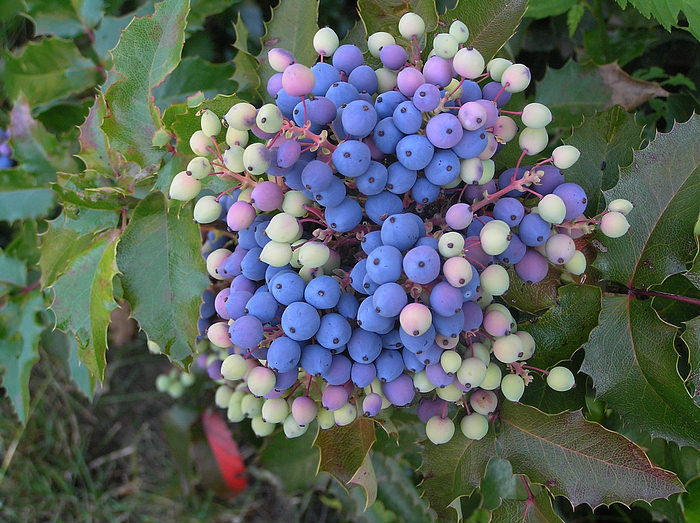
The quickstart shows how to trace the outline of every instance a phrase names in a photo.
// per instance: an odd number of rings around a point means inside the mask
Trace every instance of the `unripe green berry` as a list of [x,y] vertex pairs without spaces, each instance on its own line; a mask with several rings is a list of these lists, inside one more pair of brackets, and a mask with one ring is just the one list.
[[460,428],[465,437],[472,440],[481,440],[488,432],[488,420],[484,415],[477,413],[473,413],[463,417],[460,423]]
[[356,419],[357,415],[357,411],[355,405],[351,403],[347,403],[341,407],[333,412],[334,417],[336,425],[341,426],[345,426],[350,424]]
[[263,248],[259,256],[259,260],[273,267],[282,267],[289,263],[292,257],[292,252],[291,245],[287,242],[283,242],[269,241]]
[[575,379],[573,374],[567,367],[553,367],[547,376],[547,385],[554,390],[563,392],[571,389],[575,383]]
[[509,364],[515,362],[524,355],[524,347],[520,338],[516,334],[511,334],[496,339],[493,346],[493,353],[496,358],[503,363]]
[[282,423],[289,413],[289,406],[286,400],[282,398],[271,398],[264,401],[261,412],[263,420],[269,423]]
[[213,172],[212,166],[208,158],[200,156],[194,158],[189,162],[187,166],[186,171],[190,172],[193,177],[198,180],[203,179]]
[[156,390],[160,392],[166,392],[170,386],[171,382],[170,377],[166,374],[158,375],[155,382]]
[[510,401],[515,402],[519,401],[524,392],[525,384],[523,379],[518,374],[509,374],[504,376],[501,383],[501,391],[506,398]]
[[543,104],[535,102],[526,105],[523,109],[521,117],[523,124],[527,127],[535,129],[542,129],[552,121],[552,115],[550,109]]
[[241,410],[245,417],[250,418],[262,415],[261,414],[263,402],[263,399],[255,396],[251,394],[245,394],[241,401]]
[[202,113],[200,120],[202,132],[207,136],[214,137],[220,133],[221,127],[221,122],[218,116],[210,110],[206,108]]
[[466,43],[469,37],[469,31],[467,26],[462,22],[458,20],[454,20],[449,29],[449,34],[460,44]]
[[464,247],[464,236],[458,232],[452,231],[444,234],[438,239],[438,249],[441,255],[446,258],[461,255]]
[[532,156],[541,153],[547,146],[549,139],[547,132],[544,128],[535,128],[527,127],[521,131],[519,137],[519,148],[524,151],[526,155]]
[[457,372],[457,378],[460,383],[466,387],[471,388],[479,387],[486,377],[487,369],[485,362],[481,359],[474,356],[464,360]]
[[309,205],[312,201],[304,195],[301,191],[296,190],[292,190],[285,193],[282,205],[282,210],[288,214],[298,218],[306,215],[308,211],[304,207],[304,205]]
[[331,56],[339,46],[339,39],[334,30],[329,27],[325,27],[318,30],[314,36],[313,41],[313,47],[319,55],[326,56]]
[[225,380],[236,381],[242,379],[248,371],[248,366],[244,357],[239,354],[232,354],[222,361],[221,373]]
[[200,130],[196,130],[190,138],[189,143],[191,149],[196,155],[201,156],[212,156],[213,154],[212,150],[213,146],[213,142],[211,138],[205,134]]
[[190,175],[188,171],[181,171],[172,180],[169,191],[169,197],[172,199],[182,201],[188,201],[193,199],[201,192],[201,182]]
[[376,58],[379,58],[381,49],[386,46],[395,44],[395,38],[389,33],[380,31],[373,34],[369,36],[367,41],[369,53]]
[[215,396],[215,403],[217,407],[222,408],[226,408],[229,404],[229,402],[233,393],[232,389],[226,385],[221,385],[216,389]]
[[571,259],[564,264],[565,269],[571,273],[575,275],[582,275],[585,271],[587,266],[587,262],[585,256],[582,252],[577,250],[574,254]]
[[233,127],[229,127],[227,128],[225,140],[228,146],[232,147],[235,145],[245,148],[247,146],[249,139],[249,132],[244,130],[239,130]]
[[433,444],[438,445],[446,443],[450,441],[454,435],[455,427],[451,419],[446,417],[442,418],[439,416],[433,416],[428,421],[425,426],[426,435]]
[[419,15],[411,12],[408,12],[403,15],[399,21],[398,28],[402,37],[408,40],[412,40],[414,37],[419,38],[425,33],[425,23]]
[[302,436],[308,429],[308,425],[301,426],[295,421],[293,416],[290,413],[285,419],[283,425],[283,429],[285,436],[289,439],[291,439]]
[[251,419],[251,427],[256,436],[260,437],[264,437],[269,435],[273,432],[275,428],[275,424],[266,422],[260,417],[255,417]]
[[448,402],[453,403],[459,400],[463,396],[463,391],[459,388],[453,383],[443,387],[438,387],[436,390],[438,397]]
[[529,68],[525,65],[516,63],[508,67],[501,75],[501,82],[504,86],[505,90],[511,93],[516,93],[524,91],[528,86],[530,84],[531,76]]
[[211,223],[218,219],[221,214],[222,208],[221,204],[217,202],[215,196],[207,195],[199,199],[195,205],[193,213],[194,219],[197,223],[204,224]]
[[224,117],[229,126],[242,131],[248,131],[255,125],[257,113],[257,109],[252,104],[245,102],[240,102],[231,107]]
[[611,211],[603,215],[601,219],[600,228],[601,232],[606,236],[612,238],[617,238],[623,236],[628,231],[630,226],[626,218],[621,212]]
[[558,196],[554,194],[546,194],[540,201],[538,205],[538,211],[541,218],[545,221],[551,224],[560,224],[564,221],[566,213],[566,207],[563,200]]
[[376,70],[375,73],[377,77],[378,83],[378,92],[386,92],[392,90],[396,87],[397,83],[397,73],[386,68],[383,67]]
[[612,211],[618,212],[626,216],[633,208],[633,204],[627,200],[623,199],[617,199],[610,202],[607,207],[607,210]]
[[258,111],[256,118],[256,124],[263,132],[273,134],[279,132],[283,123],[283,117],[278,107],[274,104],[264,104]]
[[553,164],[560,169],[567,169],[576,163],[580,156],[580,151],[576,148],[570,145],[564,145],[556,147],[552,153]]
[[453,58],[459,49],[459,44],[454,37],[447,33],[439,33],[434,37],[433,44],[437,57],[438,56],[445,59],[449,59]]
[[462,359],[460,355],[456,351],[452,350],[445,350],[442,354],[440,360],[441,366],[444,371],[449,374],[455,374],[460,367],[462,363]]
[[486,67],[488,72],[490,76],[493,81],[500,82],[502,74],[506,69],[512,65],[512,62],[506,59],[502,58],[494,58],[489,61]]
[[487,370],[484,379],[480,385],[480,388],[487,390],[493,390],[499,387],[501,382],[502,372],[500,366],[493,362],[487,366]]
[[492,296],[500,296],[506,293],[509,287],[509,276],[507,270],[500,265],[494,264],[487,267],[482,271],[480,283],[483,291]]

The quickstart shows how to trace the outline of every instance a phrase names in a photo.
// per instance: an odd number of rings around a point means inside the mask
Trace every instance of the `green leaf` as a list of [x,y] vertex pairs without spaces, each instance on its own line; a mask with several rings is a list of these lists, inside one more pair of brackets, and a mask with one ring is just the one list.
[[364,509],[366,511],[368,507],[374,504],[377,498],[377,481],[371,457],[368,451],[361,465],[348,482],[348,484],[358,485],[364,490],[366,498],[366,503]]
[[683,496],[685,511],[686,521],[696,521],[700,519],[700,476],[690,481],[686,486],[687,491]]
[[570,359],[576,350],[586,343],[591,332],[596,327],[601,305],[601,291],[599,287],[584,285],[569,284],[559,288],[557,304],[534,322],[521,324],[519,328],[530,333],[536,341],[536,349],[534,354],[528,362],[535,366],[546,368],[553,366],[562,361]]
[[378,483],[378,491],[377,498],[390,510],[396,514],[397,520],[414,523],[431,523],[434,519],[430,513],[426,502],[420,495],[414,484],[410,468],[401,466],[398,459],[384,455],[380,452],[373,452],[372,457]]
[[471,440],[466,438],[458,427],[452,439],[447,443],[440,445],[435,445],[426,440],[422,456],[422,463],[419,470],[424,478],[421,484],[424,494],[430,506],[438,515],[438,521],[454,520],[456,513],[451,509],[455,503],[459,504],[459,499],[464,496],[469,496],[475,489],[479,487],[489,461],[497,455],[496,441],[492,423],[487,434],[482,440]]
[[509,273],[510,283],[508,291],[503,297],[506,304],[524,312],[531,314],[535,314],[543,310],[549,309],[555,305],[557,297],[557,289],[560,283],[560,272],[551,266],[548,273],[543,280],[535,284],[528,283],[520,279],[511,265],[507,267]]
[[185,362],[196,352],[197,322],[202,293],[209,284],[200,250],[200,229],[192,219],[192,203],[185,206],[178,216],[176,205],[168,209],[165,196],[158,191],[144,199],[135,209],[132,217],[124,232],[117,250],[117,264],[122,275],[121,280],[125,297],[131,307],[132,314],[149,338],[159,344],[165,353],[178,362]]
[[486,61],[490,61],[514,34],[524,14],[528,4],[528,0],[511,0],[507,2],[495,2],[491,0],[459,0],[454,9],[449,10],[439,18],[449,24],[455,19],[460,20],[466,24],[470,34],[467,44],[476,48],[483,56]]
[[[267,52],[273,48],[282,48],[290,52],[294,55],[296,62],[309,66],[313,65],[317,56],[312,44],[313,37],[317,31],[318,10],[319,0],[281,0],[279,4],[273,9],[272,18],[266,25],[266,32],[262,39],[262,49],[258,56],[260,63],[260,82],[264,88],[267,84],[268,80],[275,72],[269,65],[267,61]],[[237,67],[247,65],[238,63]],[[237,77],[233,78],[238,81]]]
[[10,114],[10,144],[13,150],[13,155],[20,165],[23,171],[32,175],[35,182],[33,186],[43,185],[55,180],[57,171],[71,172],[77,170],[77,164],[65,146],[57,140],[55,136],[47,131],[41,123],[32,118],[30,105],[26,98],[21,96],[15,103]]
[[578,0],[530,0],[525,15],[527,17],[539,19],[540,18],[546,18],[556,16],[567,12],[570,8],[576,4]]
[[553,126],[563,128],[579,124],[582,116],[593,114],[596,110],[601,110],[609,104],[612,96],[612,91],[604,82],[597,68],[592,65],[582,65],[573,61],[569,61],[560,69],[554,69],[548,68],[543,79],[536,84],[536,101],[545,105],[551,110],[554,119]]
[[152,97],[152,90],[163,81],[179,63],[183,44],[186,19],[189,8],[189,0],[166,0],[157,4],[153,16],[134,19],[123,32],[118,44],[112,52],[115,72],[124,78],[110,86],[105,95],[105,99],[110,110],[101,127],[109,138],[111,146],[124,155],[125,159],[134,161],[143,167],[158,164],[164,153],[151,146],[153,135],[162,126],[160,112],[155,106]]
[[[402,15],[408,12],[416,13],[425,21],[426,33],[434,31],[438,22],[438,17],[434,0],[408,0],[404,1],[394,0],[358,0],[358,10],[367,36],[379,31],[384,31],[396,36],[400,42],[406,41],[398,35],[398,22]],[[431,46],[433,40],[428,39]]]
[[263,467],[273,473],[282,483],[287,492],[292,493],[299,491],[307,491],[313,488],[317,481],[317,472],[319,460],[319,450],[313,444],[316,437],[316,430],[309,428],[304,435],[290,440],[280,431],[266,439],[264,448],[259,453],[260,462]]
[[214,64],[197,57],[185,57],[171,75],[160,85],[153,90],[156,103],[162,110],[173,104],[181,103],[189,96],[198,91],[203,91],[205,98],[211,98],[220,93],[232,93],[236,91],[236,83],[230,80],[236,68],[228,64]]
[[591,333],[589,343],[584,347],[585,357],[581,370],[592,377],[598,398],[602,399],[619,412],[625,421],[640,426],[655,437],[660,437],[676,442],[680,445],[700,445],[700,409],[694,404],[677,371],[678,357],[673,345],[677,329],[659,320],[649,300],[637,300],[629,296],[604,297],[599,326]]
[[105,16],[102,20],[99,27],[94,33],[94,37],[93,48],[101,60],[105,60],[111,62],[110,52],[117,44],[123,31],[135,17],[142,17],[153,13],[153,2],[149,0],[143,4],[140,8],[135,11],[120,17]]
[[481,481],[480,491],[483,497],[482,507],[491,510],[495,510],[501,503],[502,499],[515,499],[519,496],[517,491],[519,483],[522,487],[521,481],[518,476],[514,476],[510,462],[497,458],[492,458],[488,464],[484,476]]
[[103,14],[103,0],[30,0],[26,1],[27,13],[35,23],[35,30],[37,34],[49,34],[67,38],[72,38],[84,33],[98,24]]
[[[242,101],[235,95],[225,95],[219,94],[212,100],[206,100],[200,104],[194,107],[187,107],[185,111],[180,114],[174,115],[174,121],[171,127],[177,138],[177,152],[189,156],[194,154],[190,148],[189,143],[190,138],[193,133],[201,128],[201,118],[196,114],[203,109],[209,109],[215,113],[218,117],[223,117],[233,105]],[[223,128],[219,136],[221,137],[224,132]]]
[[238,51],[234,57],[233,62],[235,70],[232,79],[238,86],[238,94],[245,92],[251,93],[256,98],[260,97],[257,92],[261,85],[260,70],[260,62],[250,52],[248,45],[249,32],[243,21],[240,12],[234,25],[234,29],[236,33],[236,38],[234,46]]
[[91,238],[85,247],[76,254],[64,273],[56,279],[51,288],[55,296],[50,307],[56,317],[56,325],[60,330],[73,333],[78,343],[80,359],[88,368],[92,376],[101,381],[103,379],[106,362],[107,338],[107,329],[110,322],[110,312],[118,306],[113,296],[113,279],[118,271],[115,261],[116,249],[119,237],[117,230],[110,230]]
[[584,7],[582,3],[574,4],[567,14],[567,26],[569,30],[569,36],[573,37],[579,25],[584,13]]
[[101,126],[107,113],[107,109],[103,93],[98,93],[95,97],[93,104],[90,108],[87,116],[79,128],[79,137],[80,151],[76,156],[82,160],[87,170],[94,171],[107,177],[118,174],[116,152],[109,148],[109,142]]
[[192,8],[188,18],[187,27],[188,32],[191,33],[203,29],[205,19],[210,16],[221,12],[239,3],[241,0],[191,0]]
[[531,499],[521,500],[504,500],[500,507],[491,513],[491,523],[563,523],[560,517],[554,512],[551,499],[546,488],[540,488],[538,493]]
[[603,210],[605,205],[601,191],[612,188],[618,182],[619,168],[631,164],[633,151],[639,148],[642,142],[641,129],[636,123],[633,114],[626,112],[621,106],[616,106],[589,117],[584,117],[582,125],[574,129],[573,135],[563,142],[578,148],[581,153],[579,160],[571,167],[565,171],[566,180],[580,185],[586,192],[588,199],[586,214],[592,216]]
[[653,16],[669,32],[672,26],[679,27],[678,22],[679,12],[682,11],[688,22],[688,31],[698,40],[700,40],[700,8],[695,0],[616,0],[621,7],[625,8],[628,2],[637,9],[647,18]]
[[24,287],[27,283],[27,268],[24,262],[7,254],[0,249],[0,291],[6,284],[17,287]]
[[604,194],[607,202],[621,197],[629,200],[637,207],[628,216],[631,227],[625,236],[616,239],[598,238],[607,248],[607,252],[600,254],[595,263],[606,279],[625,284],[629,287],[648,288],[652,285],[661,283],[668,275],[686,271],[686,262],[695,255],[697,247],[692,231],[697,217],[697,203],[700,199],[700,143],[697,139],[700,129],[700,115],[694,115],[688,122],[675,125],[671,132],[658,135],[645,149],[635,152],[632,164],[620,170],[619,184]]
[[685,323],[686,328],[681,337],[687,346],[689,353],[689,360],[690,372],[688,377],[685,382],[693,387],[692,391],[695,403],[700,405],[700,315]]
[[326,430],[319,430],[313,445],[320,449],[320,458],[318,466],[318,472],[328,472],[344,486],[352,480],[356,473],[364,464],[365,458],[376,439],[374,422],[370,419],[362,417],[345,426],[335,426]]
[[48,228],[41,236],[41,253],[39,264],[41,271],[41,282],[42,288],[51,287],[60,275],[64,273],[75,257],[89,247],[92,241],[92,234],[80,235],[75,231],[64,226],[64,220],[61,216],[48,222]]
[[38,360],[38,341],[43,327],[37,318],[37,313],[43,310],[43,297],[38,291],[29,294],[12,297],[2,309],[0,317],[0,338],[3,342],[0,346],[0,369],[5,369],[1,384],[6,390],[15,411],[21,423],[25,423],[29,410],[29,380],[32,367]]
[[7,56],[4,73],[5,89],[10,99],[16,100],[22,92],[31,106],[39,106],[91,88],[101,82],[101,76],[95,65],[88,59],[83,57],[73,41],[54,37],[50,37],[39,41],[30,41],[18,54]]
[[525,474],[534,482],[546,485],[555,496],[566,496],[574,506],[585,503],[594,508],[600,505],[618,502],[628,504],[639,499],[650,501],[662,497],[666,497],[682,490],[682,484],[673,473],[655,466],[639,447],[623,436],[584,419],[580,411],[551,415],[545,414],[532,407],[504,401],[501,408],[502,431],[498,439],[502,458],[511,462],[515,473]]
[[37,218],[45,214],[53,207],[54,199],[54,192],[48,188],[37,187],[35,177],[19,169],[2,169],[0,173],[0,221],[4,220],[10,222],[21,219]]

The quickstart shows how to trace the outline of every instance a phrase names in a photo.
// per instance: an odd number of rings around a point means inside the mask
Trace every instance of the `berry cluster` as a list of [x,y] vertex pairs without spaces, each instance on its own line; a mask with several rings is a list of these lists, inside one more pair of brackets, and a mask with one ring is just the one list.
[[[467,438],[482,439],[498,406],[497,389],[508,401],[519,401],[534,372],[543,372],[551,389],[565,392],[575,384],[573,374],[563,366],[546,371],[524,364],[535,352],[535,340],[520,330],[509,309],[495,300],[509,289],[508,264],[525,282],[540,282],[552,263],[577,276],[585,272],[586,260],[573,241],[599,227],[611,238],[625,234],[630,203],[619,199],[598,217],[585,218],[586,194],[578,184],[565,182],[561,171],[576,162],[580,152],[571,146],[556,147],[550,157],[522,166],[523,158],[539,156],[549,143],[546,126],[553,118],[546,106],[534,102],[518,112],[503,109],[513,93],[523,91],[530,82],[529,68],[498,57],[487,63],[477,49],[465,45],[470,31],[456,20],[447,33],[435,35],[433,50],[422,64],[419,43],[426,29],[421,17],[410,12],[401,18],[398,32],[411,44],[407,52],[389,33],[374,33],[368,40],[369,52],[384,65],[374,71],[356,45],[341,45],[331,28],[320,29],[312,42],[321,59],[311,68],[298,64],[288,51],[273,48],[267,57],[275,72],[266,86],[275,103],[258,107],[238,102],[221,118],[208,109],[201,112],[201,128],[191,136],[190,147],[197,156],[172,182],[169,197],[183,201],[197,197],[206,178],[214,175],[233,183],[223,194],[201,196],[194,207],[194,219],[209,230],[205,251],[208,274],[218,283],[205,293],[200,331],[216,349],[215,355],[202,355],[198,361],[220,385],[215,400],[233,422],[248,417],[256,434],[269,435],[280,422],[288,438],[302,435],[315,418],[322,428],[351,423],[357,415],[374,416],[390,405],[402,407],[415,403],[430,440],[437,444],[449,441],[455,432],[453,404],[465,407],[460,427]],[[495,177],[493,155],[516,136],[522,153],[516,165]],[[227,230],[217,237],[217,224],[225,222]],[[514,116],[525,126],[520,132]]]

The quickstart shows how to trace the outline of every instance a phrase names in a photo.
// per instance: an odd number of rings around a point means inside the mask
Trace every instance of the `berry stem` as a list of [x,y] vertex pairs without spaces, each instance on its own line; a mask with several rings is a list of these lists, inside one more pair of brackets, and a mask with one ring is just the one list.
[[[510,184],[504,188],[490,195],[486,198],[478,202],[474,203],[471,207],[472,212],[474,212],[497,200],[512,190],[516,190],[523,192],[525,185],[537,180],[538,177],[533,168],[520,179],[512,180]],[[516,168],[516,174],[520,163],[520,159]],[[521,158],[524,156],[524,152]]]
[[499,109],[499,113],[517,115],[522,115],[522,111],[511,111]]
[[696,306],[700,306],[700,299],[693,298],[684,296],[661,292],[640,290],[642,289],[629,288],[629,295],[637,296],[635,295],[644,296],[664,298],[681,302],[691,304]]

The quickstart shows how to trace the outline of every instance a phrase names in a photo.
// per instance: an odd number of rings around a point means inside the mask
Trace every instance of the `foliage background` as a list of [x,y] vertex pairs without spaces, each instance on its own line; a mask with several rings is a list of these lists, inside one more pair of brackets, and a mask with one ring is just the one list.
[[[378,482],[377,502],[364,513],[365,493],[357,485],[347,492],[325,472],[313,479],[318,456],[312,433],[284,448],[279,435],[263,445],[242,424],[231,428],[249,468],[250,488],[228,500],[195,415],[211,403],[212,388],[202,376],[182,401],[174,402],[152,390],[156,374],[171,369],[166,357],[150,355],[128,312],[181,365],[190,361],[202,282],[198,230],[160,195],[184,161],[167,146],[186,154],[196,106],[220,93],[261,100],[268,71],[255,58],[269,46],[286,46],[307,61],[318,6],[318,26],[329,25],[353,43],[364,37],[358,8],[370,32],[395,24],[402,2],[284,0],[278,8],[275,2],[192,0],[188,16],[186,3],[172,0],[151,18],[137,20],[120,36],[134,17],[154,14],[154,2],[85,0],[7,0],[0,5],[0,125],[9,129],[16,167],[0,171],[0,364],[4,370],[1,428],[0,515],[4,521],[203,521],[430,521],[430,482],[416,489],[425,471],[448,463],[446,475],[464,472],[450,448],[421,448],[421,427],[398,414],[393,421],[401,446],[379,429],[371,460]],[[524,96],[547,104],[555,115],[553,143],[568,142],[584,151],[581,162],[566,174],[586,187],[594,214],[610,196],[628,197],[638,204],[630,237],[616,245],[602,240],[588,255],[599,258],[583,285],[556,289],[557,273],[536,288],[514,288],[506,298],[538,341],[542,366],[564,361],[574,369],[583,365],[575,393],[543,397],[541,391],[529,390],[524,402],[549,413],[580,409],[586,419],[623,434],[642,447],[657,466],[676,472],[686,491],[649,503],[629,501],[596,508],[571,504],[553,484],[553,506],[536,467],[495,457],[473,478],[463,476],[456,507],[468,521],[699,521],[700,511],[698,386],[700,357],[698,308],[659,298],[635,299],[627,288],[700,297],[697,255],[700,145],[697,140],[700,75],[700,11],[691,0],[537,0],[512,2],[439,3],[442,19],[486,20],[482,45],[496,51],[526,13],[501,54],[529,65],[536,81]],[[177,284],[165,289],[142,284],[152,271],[164,270],[176,250],[191,255]],[[129,256],[129,235],[144,229],[154,234],[153,258]],[[536,510],[528,510],[517,475],[526,473],[533,484]],[[154,310],[148,298],[164,291],[175,297]],[[158,239],[173,231],[184,240],[174,247]],[[431,13],[431,2],[412,0],[411,7]],[[233,99],[219,97],[206,105],[228,107]],[[590,473],[582,467],[568,469],[568,479]],[[502,167],[513,159],[507,148],[497,158]],[[452,520],[457,513],[450,508],[438,517]],[[140,63],[139,56],[153,56],[150,68]],[[603,482],[605,469],[589,481]],[[446,486],[437,482],[432,497]]]

